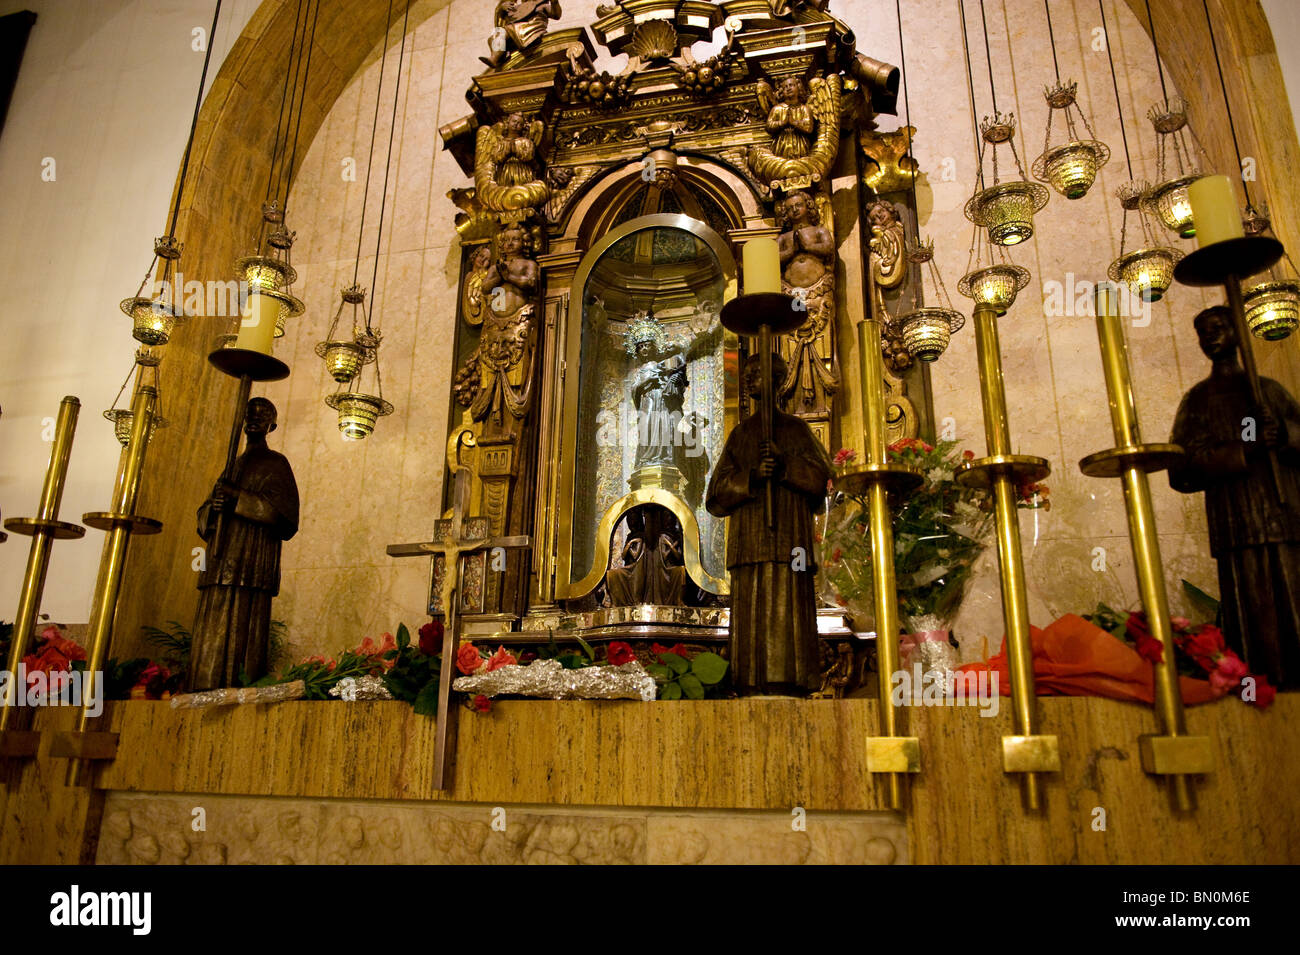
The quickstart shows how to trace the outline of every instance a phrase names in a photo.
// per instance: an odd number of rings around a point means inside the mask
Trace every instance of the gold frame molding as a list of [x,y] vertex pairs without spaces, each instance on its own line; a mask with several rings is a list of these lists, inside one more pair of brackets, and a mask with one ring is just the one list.
[[[556,501],[567,505],[557,517],[555,594],[558,599],[578,599],[590,593],[603,577],[609,561],[610,537],[619,518],[631,508],[650,502],[668,508],[682,524],[684,561],[688,575],[703,589],[718,596],[729,596],[729,580],[706,573],[699,559],[700,539],[698,519],[678,498],[659,488],[643,488],[626,494],[608,508],[598,524],[596,546],[592,565],[578,581],[573,579],[572,517],[574,505],[579,388],[576,375],[564,382],[561,462]],[[701,221],[681,213],[660,213],[635,218],[609,231],[593,244],[579,263],[570,288],[565,357],[565,368],[580,369],[583,325],[583,290],[592,271],[604,252],[626,236],[654,228],[674,228],[690,233],[710,247],[728,284],[724,299],[733,296],[736,285],[736,263],[727,240]],[[726,331],[723,341],[725,391],[724,406],[724,433],[728,434],[738,421],[739,395],[736,368],[739,344],[735,335]]]

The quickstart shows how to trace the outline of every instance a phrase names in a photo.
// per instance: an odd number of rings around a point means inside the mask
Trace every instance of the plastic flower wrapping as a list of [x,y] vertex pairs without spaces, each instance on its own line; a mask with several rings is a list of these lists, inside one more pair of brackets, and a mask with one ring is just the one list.
[[[903,439],[889,447],[889,460],[913,466],[923,475],[924,482],[894,509],[893,529],[895,574],[901,622],[908,633],[902,641],[904,667],[920,661],[923,671],[953,669],[958,663],[957,653],[947,636],[970,584],[975,563],[988,545],[993,523],[992,497],[988,492],[958,484],[954,473],[974,453],[960,450],[955,441],[941,441],[935,446],[917,439]],[[848,610],[858,630],[874,629],[871,541],[865,499],[836,493],[827,514],[820,561],[823,572],[823,597]],[[1019,488],[1019,506],[1048,508],[1048,489],[1040,484]],[[846,450],[836,455],[835,464],[842,469],[852,467],[856,453]]]

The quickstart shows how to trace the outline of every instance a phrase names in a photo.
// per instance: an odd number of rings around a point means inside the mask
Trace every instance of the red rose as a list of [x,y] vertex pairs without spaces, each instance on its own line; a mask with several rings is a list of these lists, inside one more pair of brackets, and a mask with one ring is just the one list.
[[974,460],[975,456],[974,452],[968,449],[962,451],[962,458],[967,461]]
[[684,645],[679,643],[671,647],[665,647],[657,643],[653,643],[651,649],[651,653],[657,657],[669,653],[679,656],[685,659],[689,659],[689,654]]
[[607,659],[610,664],[617,666],[633,661],[635,657],[634,651],[628,643],[620,641],[616,641],[609,644],[607,650]]
[[1163,643],[1149,634],[1140,634],[1136,640],[1136,651],[1142,658],[1154,663],[1159,663],[1163,661]]
[[418,633],[419,637],[418,644],[420,651],[427,656],[433,656],[441,653],[444,630],[442,622],[438,620],[433,620],[420,627]]
[[466,643],[460,647],[456,659],[456,666],[461,673],[467,675],[473,674],[483,665],[483,661],[477,649],[472,644]]
[[473,697],[471,703],[471,707],[475,712],[484,713],[489,712],[491,707],[491,700],[484,695],[480,694]]
[[502,646],[499,646],[498,651],[487,661],[487,672],[492,672],[508,665],[513,665],[518,662],[515,656]]

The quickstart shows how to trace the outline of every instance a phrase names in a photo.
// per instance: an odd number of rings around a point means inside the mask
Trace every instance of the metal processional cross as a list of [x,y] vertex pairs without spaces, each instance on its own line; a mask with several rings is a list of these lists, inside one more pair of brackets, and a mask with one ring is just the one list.
[[[436,521],[433,541],[389,545],[386,552],[392,557],[433,556],[435,565],[430,596],[431,604],[436,592],[444,623],[437,709],[434,784],[436,789],[445,791],[449,786],[447,750],[454,742],[451,725],[452,713],[450,705],[451,685],[455,668],[457,643],[459,584],[463,568],[461,558],[486,550],[530,547],[531,541],[527,535],[488,537],[489,523],[486,517],[465,517],[470,498],[470,469],[461,465],[455,470],[452,516]],[[442,561],[441,587],[437,588],[438,575],[435,564]]]

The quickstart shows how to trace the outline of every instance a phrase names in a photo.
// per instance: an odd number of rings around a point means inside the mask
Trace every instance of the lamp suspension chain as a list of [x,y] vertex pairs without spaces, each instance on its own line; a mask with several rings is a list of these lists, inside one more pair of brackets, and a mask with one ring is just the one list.
[[1208,6],[1208,0],[1202,0],[1209,35],[1224,102],[1228,122],[1236,159],[1238,172],[1236,178],[1240,180],[1245,194],[1247,212],[1254,212],[1255,210],[1251,199],[1249,185],[1241,174],[1242,166],[1242,158],[1231,106],[1229,99],[1224,75],[1218,50],[1216,37]]

